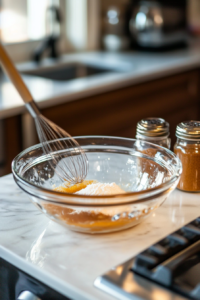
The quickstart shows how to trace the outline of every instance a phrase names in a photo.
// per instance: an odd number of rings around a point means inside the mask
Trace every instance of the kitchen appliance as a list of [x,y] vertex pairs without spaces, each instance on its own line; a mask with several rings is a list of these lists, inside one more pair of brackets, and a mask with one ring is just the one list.
[[105,10],[103,14],[104,16],[102,22],[102,30],[103,34],[102,39],[103,46],[107,51],[111,51],[115,52],[125,50],[129,48],[130,41],[129,38],[127,28],[127,8],[128,10],[127,4],[123,3],[119,1],[117,4],[111,6],[109,5]]
[[186,0],[179,0],[175,1],[169,0],[160,0],[155,1],[147,0],[137,0],[133,1],[132,14],[129,24],[130,33],[133,39],[140,47],[157,49],[155,48],[162,48],[174,46],[187,43],[187,33],[186,10],[187,6],[186,4]]
[[124,263],[115,267],[104,275],[97,278],[95,282],[95,286],[122,300],[135,299],[144,299],[148,300],[153,299],[169,299],[177,300],[192,299],[196,300],[200,299],[200,216],[198,218],[158,242]]

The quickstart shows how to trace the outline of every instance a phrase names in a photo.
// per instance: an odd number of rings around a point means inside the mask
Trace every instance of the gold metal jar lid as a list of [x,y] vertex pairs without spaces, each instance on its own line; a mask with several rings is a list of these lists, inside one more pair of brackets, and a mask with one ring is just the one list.
[[152,118],[147,118],[143,119],[137,123],[136,134],[136,138],[139,137],[143,136],[150,137],[168,137],[169,133],[169,123],[165,121],[165,120],[161,118],[157,118],[151,117]]
[[192,140],[196,140],[200,139],[200,121],[197,121],[191,120],[189,121],[185,121],[178,124],[176,128],[176,135],[178,138]]

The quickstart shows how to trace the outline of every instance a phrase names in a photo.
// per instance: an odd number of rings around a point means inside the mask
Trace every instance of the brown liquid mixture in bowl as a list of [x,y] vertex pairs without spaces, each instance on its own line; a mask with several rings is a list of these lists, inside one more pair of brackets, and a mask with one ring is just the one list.
[[[78,211],[74,209],[64,207],[60,205],[60,206],[53,204],[44,204],[44,207],[48,214],[52,216],[54,220],[59,222],[59,220],[63,222],[67,225],[73,226],[75,230],[85,232],[86,228],[88,232],[109,232],[112,228],[112,231],[123,229],[131,227],[140,223],[143,218],[146,217],[156,209],[159,205],[155,205],[150,208],[147,207],[142,209],[140,212],[138,209],[138,214],[135,214],[135,216],[130,216],[128,212],[121,213],[118,219],[113,219],[114,215],[107,214],[104,212],[96,211],[88,208],[88,211]],[[85,230],[81,230],[82,227]]]
[[[88,207],[87,209],[76,209],[60,205],[52,204],[43,204],[44,208],[53,219],[59,222],[59,220],[75,228],[79,231],[83,228],[88,230],[88,232],[96,232],[104,230],[105,232],[110,231],[111,228],[117,230],[124,228],[124,229],[137,224],[146,216],[148,216],[152,211],[158,207],[157,203],[153,204],[152,202],[152,207],[149,209],[148,205],[138,204],[135,208],[135,216],[130,207],[124,209],[124,211],[120,211],[120,208],[96,208],[98,209]],[[93,180],[86,180],[81,183],[71,186],[67,185],[54,188],[54,190],[67,193],[75,193],[83,189],[90,184],[97,182]],[[118,219],[113,216],[120,212],[120,217]]]

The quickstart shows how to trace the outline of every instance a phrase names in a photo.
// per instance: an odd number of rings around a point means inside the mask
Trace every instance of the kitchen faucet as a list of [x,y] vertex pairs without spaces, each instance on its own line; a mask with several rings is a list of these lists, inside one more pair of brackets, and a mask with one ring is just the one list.
[[38,63],[40,62],[42,58],[45,53],[48,53],[48,56],[52,58],[56,58],[59,56],[57,48],[57,44],[60,38],[60,34],[56,28],[57,24],[61,25],[60,24],[62,20],[59,8],[56,6],[54,5],[47,8],[47,13],[49,10],[52,14],[51,23],[50,25],[51,29],[51,33],[46,37],[35,51],[34,50],[33,56],[33,60]]

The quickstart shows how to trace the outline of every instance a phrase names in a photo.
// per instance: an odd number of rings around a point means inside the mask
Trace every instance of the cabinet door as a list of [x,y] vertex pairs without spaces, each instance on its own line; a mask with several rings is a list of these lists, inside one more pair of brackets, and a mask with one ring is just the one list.
[[3,158],[1,162],[2,167],[1,169],[1,173],[0,175],[4,175],[10,173],[11,171],[11,165],[13,158],[22,151],[22,145],[21,124],[21,116],[19,115],[20,116],[16,116],[5,119],[1,124],[3,128],[3,133],[2,140],[0,141],[2,144],[2,150],[1,148]]
[[[182,117],[193,118],[197,118],[199,114],[199,71],[197,70],[156,80],[146,83],[131,86],[113,91],[67,103],[43,110],[44,115],[45,115],[65,129],[72,135],[112,135],[129,137],[134,138],[135,134],[136,123],[141,119],[147,117],[163,117],[172,124],[172,130],[171,134],[174,135],[175,128],[176,124],[182,120]],[[180,112],[186,111],[191,112],[186,115]]]

